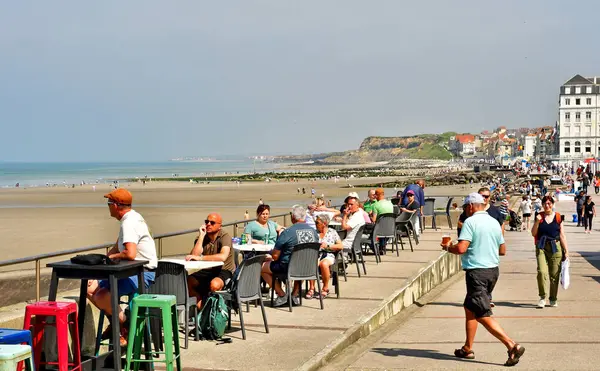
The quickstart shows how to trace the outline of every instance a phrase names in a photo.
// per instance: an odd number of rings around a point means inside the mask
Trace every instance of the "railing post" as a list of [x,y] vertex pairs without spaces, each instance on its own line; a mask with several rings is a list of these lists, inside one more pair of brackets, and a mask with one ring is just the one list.
[[40,300],[40,291],[41,271],[41,266],[40,261],[39,259],[35,261],[35,265],[36,283],[36,301],[39,302]]
[[161,259],[162,259],[163,255],[162,242],[162,238],[159,238],[158,241],[158,258]]
[[233,225],[233,237],[236,238],[237,236],[238,231],[237,230],[238,226],[237,223]]

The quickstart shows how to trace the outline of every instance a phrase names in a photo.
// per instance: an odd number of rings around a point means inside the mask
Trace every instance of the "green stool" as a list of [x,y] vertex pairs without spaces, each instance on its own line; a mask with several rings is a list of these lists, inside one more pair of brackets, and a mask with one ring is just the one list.
[[181,371],[180,347],[179,343],[176,298],[174,295],[144,294],[133,298],[130,317],[130,326],[125,371],[129,371],[131,363],[134,362],[134,370],[138,371],[140,362],[156,362],[153,359],[141,359],[141,348],[144,332],[146,328],[146,322],[150,316],[149,312],[151,308],[159,309],[164,335],[164,352],[153,352],[166,355],[164,360],[155,360],[157,362],[166,363],[166,371],[173,371],[173,363],[176,362],[178,371]]
[[0,345],[0,371],[15,371],[18,367],[18,363],[22,361],[26,361],[25,363],[28,371],[35,371],[34,363],[33,363],[31,346],[27,345]]

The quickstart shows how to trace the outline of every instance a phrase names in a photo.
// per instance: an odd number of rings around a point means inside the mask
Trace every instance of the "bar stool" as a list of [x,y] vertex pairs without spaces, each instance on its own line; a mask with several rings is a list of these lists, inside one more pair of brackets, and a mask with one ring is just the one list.
[[[26,343],[31,347],[32,345],[31,332],[28,330],[24,330],[8,329],[0,328],[0,345],[16,345]],[[19,363],[18,371],[22,371],[22,363]]]
[[[175,361],[177,366],[177,370],[181,371],[180,345],[179,344],[176,296],[172,295],[143,294],[134,298],[132,302],[128,343],[125,371],[131,370],[131,363],[135,363],[135,370],[139,370],[139,363],[144,362],[157,362],[166,363],[166,371],[174,371],[173,362]],[[165,354],[165,360],[147,360],[141,358],[141,348],[144,332],[146,328],[146,322],[150,316],[150,309],[159,310],[164,333],[164,352],[155,351],[154,353]],[[147,353],[152,350],[146,349]]]
[[27,345],[15,344],[12,345],[4,344],[0,346],[0,371],[15,371],[18,365],[21,361],[25,361],[26,366],[29,371],[35,371],[35,370],[32,358],[32,353],[31,346]]
[[[80,342],[78,328],[78,321],[77,304],[73,302],[57,302],[41,301],[33,304],[27,305],[26,310],[24,324],[24,329],[29,331],[32,327],[33,352],[35,363],[35,368],[39,369],[41,364],[54,365],[58,365],[60,371],[68,371],[70,365],[74,367],[71,369],[81,368],[81,359]],[[41,362],[42,344],[42,340],[45,326],[56,326],[58,350],[58,362]],[[71,333],[73,348],[73,362],[69,363],[69,331]],[[47,317],[55,317],[55,323],[48,323]],[[33,324],[31,318],[35,316]],[[72,319],[68,320],[71,315]]]

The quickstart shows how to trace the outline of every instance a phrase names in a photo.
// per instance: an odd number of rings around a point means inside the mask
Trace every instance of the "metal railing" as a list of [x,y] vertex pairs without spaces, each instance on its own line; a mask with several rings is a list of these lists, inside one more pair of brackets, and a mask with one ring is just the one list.
[[[92,252],[98,250],[105,249],[106,253],[114,246],[114,242],[111,242],[73,249],[55,252],[8,260],[0,261],[0,267],[14,266],[15,265],[34,262],[35,266],[36,296],[36,301],[40,301],[41,264],[43,260],[66,256],[70,256],[78,254]],[[185,235],[199,232],[199,228],[185,230],[160,234],[154,236],[157,252],[158,259],[163,258],[163,246],[162,241],[167,238]],[[222,228],[233,227],[233,237],[237,237],[239,225],[243,226],[251,220],[241,220],[228,223],[222,225]],[[271,215],[272,219],[282,218],[282,225],[286,228],[291,221],[291,212],[281,214]]]

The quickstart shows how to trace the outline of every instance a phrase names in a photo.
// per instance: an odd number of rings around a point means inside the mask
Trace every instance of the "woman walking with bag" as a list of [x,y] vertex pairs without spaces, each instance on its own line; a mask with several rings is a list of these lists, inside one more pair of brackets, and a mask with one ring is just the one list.
[[[543,211],[536,216],[534,225],[532,230],[532,234],[535,240],[537,263],[537,280],[540,299],[538,303],[538,308],[544,308],[546,304],[546,298],[549,298],[551,307],[558,307],[557,296],[562,262],[568,258],[568,249],[565,235],[563,229],[562,219],[560,214],[553,211],[554,201],[549,195],[542,198]],[[547,295],[546,287],[549,282],[549,295]]]

